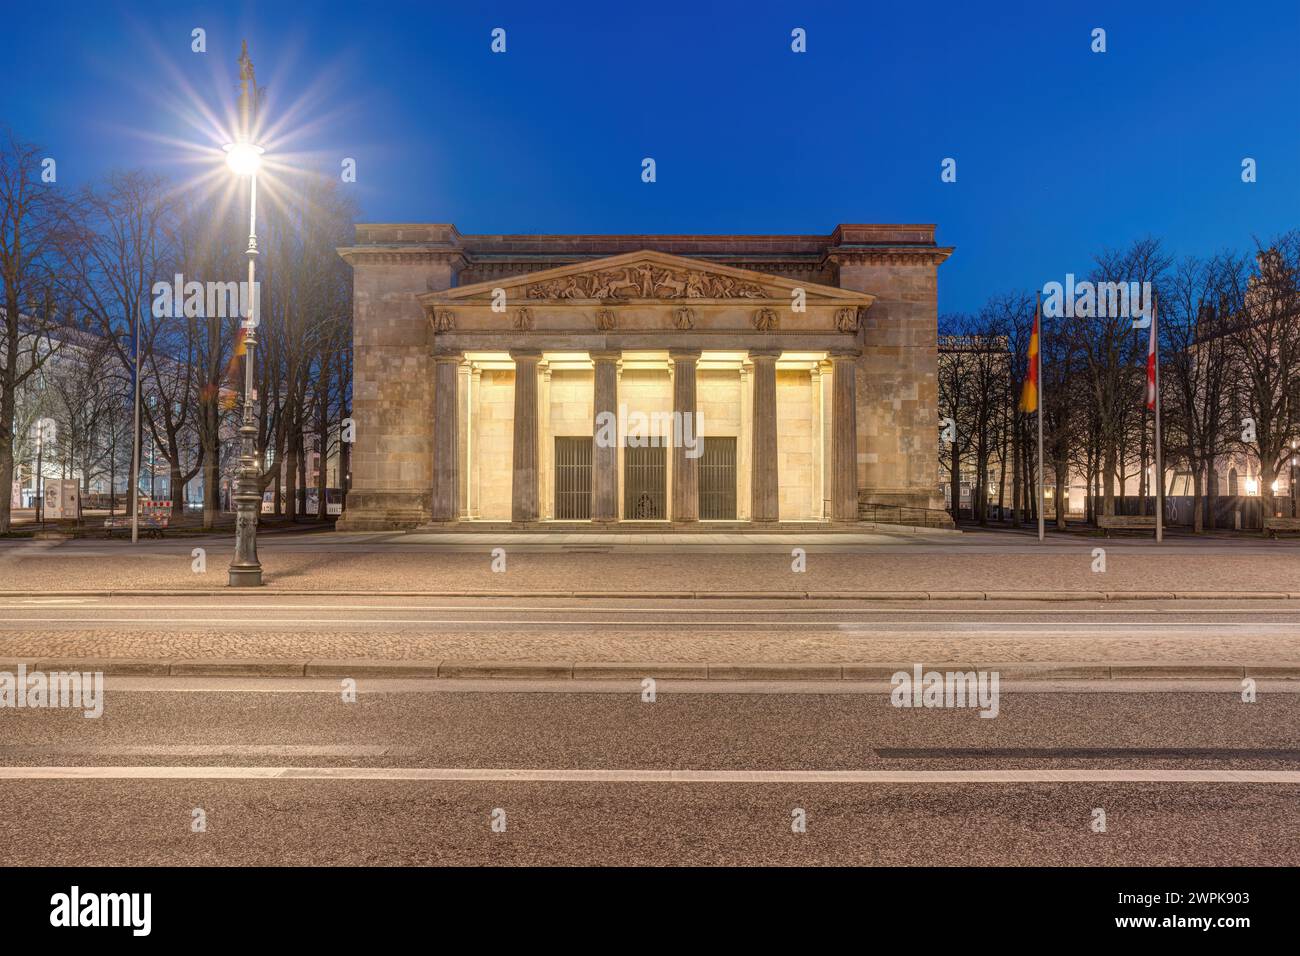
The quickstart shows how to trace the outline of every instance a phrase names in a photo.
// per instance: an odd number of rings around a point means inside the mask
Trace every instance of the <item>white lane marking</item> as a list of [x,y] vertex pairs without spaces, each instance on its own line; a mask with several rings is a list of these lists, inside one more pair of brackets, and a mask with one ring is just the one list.
[[[95,610],[218,610],[236,613],[263,614],[268,612],[306,610],[322,612],[345,611],[434,612],[485,610],[500,612],[577,612],[598,614],[671,612],[679,615],[734,614],[919,615],[951,617],[955,615],[1062,616],[1074,618],[1085,615],[1134,616],[1195,616],[1256,614],[1263,615],[1284,615],[1297,613],[1298,608],[1249,606],[1207,609],[1202,610],[1186,606],[1162,608],[1087,607],[1088,602],[1073,602],[1080,606],[1067,610],[1041,609],[1034,607],[1001,608],[799,607],[762,606],[685,608],[677,606],[684,598],[661,598],[663,604],[651,607],[603,606],[590,604],[535,606],[489,604],[425,605],[349,604],[274,604],[255,608],[235,606],[228,603],[204,604],[151,604],[140,601],[122,604],[96,604]],[[104,599],[92,597],[61,599],[22,599],[16,605],[0,600],[0,606],[23,610],[22,605],[71,601],[97,602]],[[789,598],[802,604],[831,599],[819,598]],[[495,602],[497,597],[465,598],[470,601]],[[708,598],[709,601],[746,600],[739,598]],[[589,600],[619,600],[617,596]],[[256,595],[269,601],[272,595]]]
[[24,599],[17,603],[20,605],[77,605],[93,603],[97,600],[94,598],[45,598],[41,599]]
[[71,766],[17,767],[0,767],[0,780],[119,779],[247,779],[463,782],[767,784],[1063,784],[1154,783],[1181,784],[1277,784],[1300,785],[1300,771],[1268,770],[1083,769],[878,771],[571,769],[493,768],[420,768],[168,766]]
[[67,755],[127,757],[206,757],[229,756],[252,757],[375,757],[414,753],[410,748],[392,748],[381,745],[284,745],[280,744],[260,745],[223,744],[219,745],[181,744],[174,745],[164,744],[81,746],[14,745],[0,745],[0,757],[39,753]]
[[[636,627],[660,629],[666,626],[773,628],[789,627],[796,622],[764,620],[632,619],[611,620],[491,618],[355,618],[311,617],[307,618],[243,617],[234,615],[221,618],[172,618],[166,622],[169,626],[226,627],[254,624],[259,628],[308,625],[341,628],[389,625],[461,625],[551,627]],[[1255,632],[1292,632],[1300,627],[1300,622],[1154,622],[1135,624],[1120,622],[1054,622],[1047,626],[1030,622],[958,622],[938,631],[923,622],[884,622],[867,629],[854,629],[854,623],[841,621],[803,621],[800,626],[832,625],[850,636],[872,637],[893,633],[905,634],[924,633],[939,636],[948,633],[1014,633],[1086,635],[1091,632],[1104,633],[1116,630],[1139,631],[1250,629]],[[13,617],[0,623],[0,629],[14,629],[33,624],[59,624],[96,625],[114,624],[159,625],[159,619],[146,617],[42,617]]]
[[[614,694],[641,693],[641,679],[561,679],[543,680],[511,678],[358,678],[358,689],[369,693]],[[339,678],[227,678],[119,677],[110,675],[105,678],[106,689],[112,693],[323,694],[338,697]],[[1162,694],[1167,693],[1240,694],[1240,679],[1156,679],[1126,678],[1110,680],[1003,680],[1000,686],[1004,694]],[[681,695],[753,695],[830,696],[888,694],[894,687],[887,681],[754,681],[663,678],[656,683],[659,693]],[[1300,680],[1259,678],[1256,685],[1260,693],[1300,695]]]

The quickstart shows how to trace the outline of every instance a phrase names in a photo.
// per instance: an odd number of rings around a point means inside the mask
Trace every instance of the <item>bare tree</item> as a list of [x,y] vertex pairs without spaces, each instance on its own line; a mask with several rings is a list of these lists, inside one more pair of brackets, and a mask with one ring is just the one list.
[[[1292,232],[1257,254],[1257,269],[1248,279],[1244,291],[1240,286],[1224,289],[1235,315],[1230,338],[1238,363],[1240,408],[1251,423],[1242,425],[1241,444],[1257,455],[1260,465],[1260,483],[1267,516],[1276,514],[1272,483],[1292,451],[1290,444],[1300,438],[1300,343],[1300,232]],[[1225,277],[1230,282],[1235,272]]]
[[1241,265],[1232,255],[1222,255],[1208,262],[1189,257],[1178,263],[1164,287],[1159,319],[1162,346],[1162,368],[1161,379],[1166,441],[1171,451],[1184,461],[1192,477],[1193,503],[1193,532],[1200,533],[1205,526],[1206,511],[1204,497],[1213,478],[1216,459],[1228,450],[1226,431],[1228,400],[1233,380],[1231,346],[1219,308],[1224,282],[1235,286]]
[[[946,445],[952,515],[955,522],[959,516],[961,497],[961,469],[974,440],[974,420],[973,379],[975,374],[976,358],[967,334],[971,319],[962,314],[950,314],[940,318],[938,385],[940,416],[951,420],[943,431],[942,445]],[[944,462],[942,446],[939,459]]]
[[54,309],[55,293],[52,278],[61,247],[59,229],[61,202],[53,184],[42,181],[42,158],[37,147],[20,141],[7,129],[0,140],[0,280],[3,284],[3,314],[0,327],[0,535],[9,532],[12,518],[10,492],[14,471],[15,422],[20,388],[37,373],[59,346],[49,333],[57,320]]
[[[1073,318],[1073,338],[1081,358],[1082,380],[1088,390],[1101,457],[1100,468],[1103,490],[1102,515],[1115,515],[1115,480],[1118,476],[1124,436],[1131,424],[1133,409],[1140,407],[1144,377],[1141,371],[1145,363],[1145,342],[1133,332],[1131,318],[1112,308],[1096,308],[1091,318]],[[1097,257],[1097,266],[1089,278],[1096,284],[1156,282],[1169,263],[1157,239],[1147,238],[1136,242],[1124,251],[1106,251]]]
[[[199,468],[192,442],[193,394],[191,345],[185,339],[181,322],[167,309],[154,310],[153,284],[170,280],[175,257],[168,236],[175,212],[167,185],[161,178],[137,172],[113,173],[102,187],[84,189],[77,205],[75,227],[79,267],[65,278],[66,286],[95,324],[98,333],[109,343],[127,377],[140,372],[142,426],[169,464],[174,514],[183,511],[183,487]],[[129,487],[139,487],[134,463]]]

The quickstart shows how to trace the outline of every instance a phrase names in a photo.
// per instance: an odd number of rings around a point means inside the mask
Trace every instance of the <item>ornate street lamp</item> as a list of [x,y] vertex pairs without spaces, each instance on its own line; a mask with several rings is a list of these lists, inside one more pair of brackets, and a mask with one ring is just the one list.
[[246,40],[239,59],[241,84],[239,104],[240,118],[240,140],[224,147],[228,167],[238,176],[248,178],[250,186],[250,223],[247,249],[248,263],[248,313],[243,322],[244,366],[244,397],[240,435],[239,471],[234,499],[237,511],[235,553],[229,568],[228,585],[234,587],[254,587],[262,585],[262,569],[256,553],[256,531],[262,497],[260,486],[260,470],[256,452],[257,428],[254,419],[254,362],[257,328],[260,318],[260,297],[256,294],[255,267],[257,254],[256,220],[257,175],[264,149],[252,142],[253,117],[256,93],[253,65],[247,54]]

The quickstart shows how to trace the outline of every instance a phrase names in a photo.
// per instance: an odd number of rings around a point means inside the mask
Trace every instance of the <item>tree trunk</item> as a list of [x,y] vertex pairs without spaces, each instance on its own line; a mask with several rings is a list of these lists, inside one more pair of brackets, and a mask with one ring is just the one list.
[[326,520],[328,513],[327,506],[328,480],[326,454],[328,447],[328,423],[322,410],[318,420],[317,441],[317,448],[320,461],[317,478],[317,519],[321,521]]
[[1021,524],[1022,488],[1020,462],[1019,420],[1013,416],[1011,434],[1011,459],[1012,485],[1012,528],[1018,528]]
[[1116,470],[1116,449],[1112,446],[1105,449],[1103,461],[1103,507],[1102,514],[1108,516],[1115,516],[1115,499],[1114,478]]
[[179,458],[170,464],[169,492],[172,502],[172,518],[177,521],[183,520],[185,483],[182,477]]
[[1193,502],[1192,529],[1194,534],[1200,534],[1203,530],[1202,475],[1201,468],[1192,468],[1193,482]]
[[1210,458],[1205,467],[1205,488],[1206,500],[1205,527],[1212,530],[1216,528],[1217,499],[1218,495],[1218,481],[1214,458]]
[[[11,441],[0,441],[0,491],[4,492],[0,496],[0,534],[6,534],[10,531],[12,517],[11,512],[11,493],[14,469],[13,446]],[[9,434],[13,423],[9,422],[7,426],[0,422],[0,434]]]
[[297,514],[297,490],[298,462],[299,456],[295,441],[291,437],[287,443],[287,452],[284,464],[285,494],[286,515],[290,521],[295,521]]
[[959,452],[957,443],[955,439],[951,445],[950,489],[952,508],[952,516],[955,524],[959,521],[960,501],[960,493]]
[[298,452],[298,488],[299,504],[296,514],[305,517],[307,509],[307,465],[308,455],[306,449],[305,432],[300,429],[296,440]]
[[220,509],[220,486],[219,410],[217,402],[214,398],[203,406],[201,411],[204,421],[204,426],[201,430],[202,451],[204,458],[202,477],[204,490],[204,499],[202,525],[204,530],[212,530],[215,525],[216,517]]
[[1271,456],[1261,456],[1260,492],[1263,499],[1265,518],[1276,516],[1276,510],[1275,498],[1272,486],[1276,476],[1274,463]]
[[1067,529],[1067,519],[1068,503],[1066,498],[1068,479],[1068,463],[1064,457],[1058,457],[1054,463],[1055,480],[1056,528],[1063,531]]

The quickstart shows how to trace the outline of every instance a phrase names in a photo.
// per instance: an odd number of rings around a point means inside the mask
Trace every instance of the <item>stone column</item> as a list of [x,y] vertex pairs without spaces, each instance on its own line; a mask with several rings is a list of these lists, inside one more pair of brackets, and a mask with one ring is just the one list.
[[821,483],[818,489],[818,493],[821,499],[818,515],[825,520],[830,520],[833,497],[832,490],[832,430],[833,386],[832,363],[829,358],[819,363],[820,373],[818,386],[820,390],[819,403],[822,415],[821,428],[821,446],[819,452],[821,463]]
[[751,520],[756,523],[776,522],[779,517],[779,499],[776,384],[776,363],[779,353],[775,351],[752,351],[748,354],[753,364],[752,465],[752,495]]
[[538,390],[537,381],[540,352],[511,351],[511,356],[515,363],[512,486],[512,522],[534,522],[538,520]]
[[672,506],[671,519],[675,522],[694,522],[698,520],[698,471],[700,447],[696,444],[692,458],[684,441],[688,436],[697,443],[703,440],[695,431],[697,403],[697,365],[700,355],[700,350],[670,350],[670,357],[673,363],[673,404],[674,418],[672,456]]
[[[620,437],[618,433],[618,363],[621,353],[616,351],[590,352],[594,365],[592,491],[591,520],[597,523],[616,523],[619,516],[618,487],[618,462]],[[602,412],[607,414],[606,423],[601,420]]]
[[470,519],[473,505],[471,483],[469,473],[472,467],[474,450],[472,439],[473,428],[471,420],[471,381],[472,371],[470,362],[462,361],[458,368],[459,381],[458,404],[458,513],[461,520]]
[[481,517],[481,505],[482,469],[479,462],[481,455],[481,415],[479,404],[481,388],[482,370],[475,365],[471,371],[469,382],[470,436],[470,455],[464,466],[469,475],[470,496],[469,517],[476,520]]
[[857,351],[836,350],[831,353],[833,404],[831,415],[832,438],[831,457],[832,481],[832,519],[836,521],[856,521],[858,517],[856,399],[856,369]]
[[541,520],[554,520],[554,440],[551,427],[551,403],[550,399],[551,371],[549,362],[543,361],[539,366],[538,384],[539,398],[538,476],[539,496],[539,515]]
[[435,354],[432,489],[430,516],[432,522],[455,522],[460,514],[459,503],[460,482],[459,475],[459,369],[462,358],[460,352]]
[[829,459],[823,452],[825,446],[824,441],[827,431],[828,408],[823,400],[824,393],[822,388],[823,370],[820,363],[815,363],[809,371],[810,381],[811,411],[812,475],[810,501],[810,516],[815,519],[824,519],[828,517],[827,510],[829,506],[824,493],[824,479]]
[[753,402],[752,387],[753,377],[752,363],[747,359],[742,362],[740,372],[740,434],[738,444],[737,483],[737,516],[739,520],[751,520],[752,492],[752,424]]

